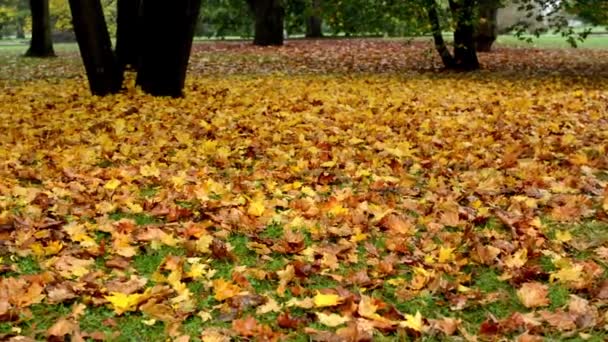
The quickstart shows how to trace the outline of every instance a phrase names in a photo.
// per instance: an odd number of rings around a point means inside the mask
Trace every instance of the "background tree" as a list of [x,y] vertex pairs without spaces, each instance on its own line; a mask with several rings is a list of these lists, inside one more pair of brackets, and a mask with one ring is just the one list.
[[436,48],[440,56],[445,67],[451,69],[466,71],[479,69],[479,63],[476,52],[474,36],[474,0],[449,0],[449,8],[454,28],[454,50],[452,55],[447,47],[442,35],[441,23],[439,15],[439,6],[435,0],[427,0],[426,7]]
[[308,38],[319,38],[323,36],[322,29],[322,17],[321,0],[310,0],[310,7],[307,12],[306,19],[306,31],[305,36]]
[[94,95],[105,95],[118,92],[121,88],[123,79],[122,72],[114,55],[100,0],[69,0],[70,7],[73,20],[73,25],[80,52],[85,68],[91,91]]
[[[168,6],[163,2],[151,0],[143,1],[143,3],[141,35],[141,51],[137,79],[137,83],[146,92],[155,96],[167,96],[178,97],[183,95],[182,90],[184,86],[187,67],[196,25],[201,5],[201,0],[183,0]],[[163,46],[159,48],[158,41],[163,42]]]
[[283,35],[284,27],[285,8],[282,0],[246,0],[251,9],[255,17],[254,40],[254,44],[259,46],[282,45],[284,39]]
[[253,27],[254,23],[249,5],[244,0],[202,0],[201,13],[197,27],[197,35],[211,37],[224,37],[228,36],[251,37],[253,33]]
[[498,31],[497,16],[500,5],[500,0],[478,0],[477,7],[478,8],[477,23],[475,30],[475,45],[478,52],[489,52],[498,35]]
[[52,40],[52,34],[49,7],[49,0],[30,0],[30,7],[32,15],[32,37],[30,42],[30,46],[25,55],[29,57],[55,57]]

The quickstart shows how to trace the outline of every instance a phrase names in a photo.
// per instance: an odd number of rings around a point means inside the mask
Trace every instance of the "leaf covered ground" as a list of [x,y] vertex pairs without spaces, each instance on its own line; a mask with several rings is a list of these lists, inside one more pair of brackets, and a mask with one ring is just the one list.
[[3,66],[0,109],[0,337],[61,340],[160,341],[168,338],[179,341],[280,340],[290,341],[497,340],[606,340],[608,308],[608,97],[604,51],[502,49],[483,56],[487,70],[467,75],[436,72],[436,59],[427,45],[356,40],[330,43],[298,42],[276,50],[224,43],[196,47],[185,99],[152,98],[128,86],[123,94],[99,98],[88,95],[80,66],[71,54],[43,63],[3,55],[14,62]]

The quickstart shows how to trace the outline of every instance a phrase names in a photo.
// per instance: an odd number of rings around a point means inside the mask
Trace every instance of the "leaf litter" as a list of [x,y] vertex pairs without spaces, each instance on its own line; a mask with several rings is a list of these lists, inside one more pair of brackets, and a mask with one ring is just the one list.
[[[575,77],[544,74],[534,78],[498,74],[268,75],[203,76],[197,73],[188,83],[186,99],[158,99],[133,90],[103,98],[84,95],[81,79],[35,80],[9,86],[0,96],[0,273],[0,337],[17,340],[21,337],[124,340],[128,324],[154,332],[147,339],[222,341],[238,338],[268,340],[362,341],[377,338],[433,337],[475,340],[560,338],[603,339],[606,334],[606,293],[608,173],[607,144],[608,112],[605,82],[600,76]],[[50,312],[51,322],[40,322],[36,315]]]

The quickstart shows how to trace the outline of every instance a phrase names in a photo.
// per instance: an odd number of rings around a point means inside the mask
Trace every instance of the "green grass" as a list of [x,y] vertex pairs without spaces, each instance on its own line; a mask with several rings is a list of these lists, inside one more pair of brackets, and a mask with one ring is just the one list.
[[132,263],[133,267],[142,275],[149,276],[154,273],[166,257],[172,255],[185,255],[185,250],[183,249],[164,246],[157,250],[150,249],[137,255],[133,258]]
[[[15,40],[8,41],[4,41],[0,40],[0,53],[21,54],[25,54],[29,46],[28,44],[20,41],[13,41]],[[78,46],[75,42],[73,43],[54,43],[53,46],[55,53],[71,53],[78,52]]]
[[[512,35],[500,35],[497,40],[497,44],[509,47],[547,48],[556,49],[556,48],[571,49],[571,45],[564,38],[559,35],[548,35],[542,35],[538,38],[534,36],[524,36],[524,38],[531,38],[533,42],[529,43],[518,38]],[[604,49],[608,48],[608,34],[597,34],[588,36],[586,40],[578,44],[578,48],[599,49]]]

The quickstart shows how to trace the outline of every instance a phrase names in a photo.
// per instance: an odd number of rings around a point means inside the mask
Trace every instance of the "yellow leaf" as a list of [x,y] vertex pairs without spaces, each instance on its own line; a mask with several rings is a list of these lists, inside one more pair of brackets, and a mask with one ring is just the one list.
[[399,325],[404,328],[409,328],[419,332],[422,332],[424,327],[423,320],[422,322],[422,317],[419,311],[417,311],[415,315],[406,314],[405,316],[405,320],[400,322]]
[[111,292],[111,294],[104,297],[105,299],[109,301],[116,314],[119,315],[123,314],[124,312],[136,310],[144,294],[130,294],[128,295],[121,292]]
[[196,250],[201,253],[209,253],[210,249],[209,248],[213,240],[213,237],[209,235],[202,235],[196,242]]
[[317,312],[314,314],[316,314],[320,323],[326,326],[331,327],[336,327],[340,325],[344,324],[351,320],[351,318],[349,317],[342,316],[334,313],[328,314],[326,314],[321,312]]
[[454,248],[441,246],[439,251],[439,255],[438,259],[439,263],[445,263],[450,261],[454,259],[454,253],[453,255]]
[[340,304],[343,300],[340,296],[333,294],[323,294],[317,291],[317,293],[314,297],[313,300],[315,307],[323,307],[334,306]]
[[527,251],[524,247],[513,254],[513,255],[507,257],[504,262],[507,267],[512,268],[521,268],[527,261]]
[[394,322],[376,313],[378,306],[373,303],[373,298],[368,296],[362,295],[361,300],[358,307],[358,313],[363,317],[376,321],[389,324],[393,324]]
[[236,285],[221,278],[213,281],[213,286],[215,295],[214,296],[215,300],[221,301],[235,296],[240,293],[241,289]]
[[569,231],[565,231],[557,230],[555,236],[556,234],[556,237],[557,241],[562,242],[567,242],[572,240],[572,236],[570,232]]
[[115,179],[110,179],[104,186],[104,188],[112,191],[116,189],[121,183],[119,180]]
[[316,192],[310,187],[309,186],[305,186],[301,188],[301,192],[306,195],[310,197],[312,197],[316,196]]
[[335,166],[336,164],[336,162],[334,161],[328,161],[326,162],[325,162],[320,165],[321,167],[330,168]]
[[347,214],[349,211],[348,209],[339,204],[332,206],[330,210],[327,212],[333,216],[339,216]]
[[139,170],[141,175],[145,177],[160,177],[160,171],[156,166],[154,163],[150,165],[142,165]]
[[254,200],[250,201],[247,213],[253,216],[262,216],[265,210],[264,200],[260,197],[261,198],[257,198]]
[[572,282],[576,282],[580,280],[582,276],[583,267],[577,264],[575,265],[569,265],[555,272],[550,275],[550,281],[559,280],[557,281],[568,283]]

